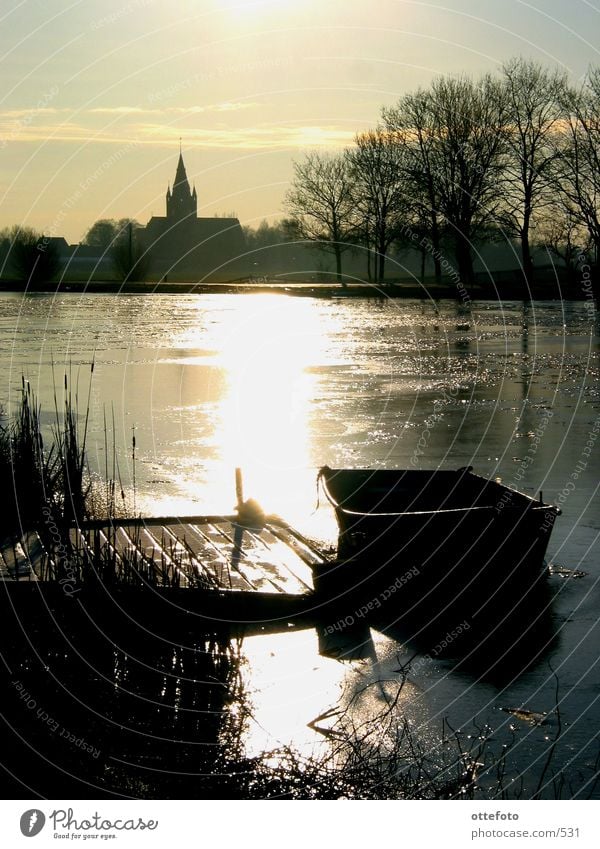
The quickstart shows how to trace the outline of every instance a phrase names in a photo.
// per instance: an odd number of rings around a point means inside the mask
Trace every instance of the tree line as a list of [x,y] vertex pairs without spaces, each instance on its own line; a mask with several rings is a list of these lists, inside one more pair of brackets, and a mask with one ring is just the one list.
[[[338,282],[344,284],[343,259],[345,251],[365,251],[368,279],[383,285],[386,278],[386,261],[392,252],[415,248],[421,253],[422,278],[429,258],[436,283],[440,284],[451,268],[451,277],[466,286],[474,284],[474,246],[499,238],[518,241],[524,283],[535,283],[534,248],[542,246],[561,259],[572,272],[588,266],[597,280],[600,240],[600,67],[592,67],[579,87],[570,84],[565,73],[522,58],[514,58],[505,63],[498,74],[484,74],[478,78],[445,76],[401,97],[395,105],[383,108],[376,128],[356,135],[353,146],[334,154],[310,152],[294,164],[294,176],[283,205],[288,217],[280,222],[244,229],[248,254],[300,239],[333,254]],[[122,279],[143,279],[149,270],[149,257],[139,237],[140,225],[129,219],[102,219],[91,226],[82,244],[97,247],[112,259],[114,271]],[[61,264],[52,240],[28,228],[16,227],[0,233],[1,266],[22,279],[49,279],[57,274]]]
[[[30,227],[18,225],[0,230],[0,273],[6,273],[19,280],[34,284],[54,279],[63,269],[64,261],[55,240]],[[95,248],[108,258],[118,279],[125,281],[144,280],[150,267],[149,257],[138,235],[143,225],[132,219],[100,219],[89,228],[82,241],[82,245]]]
[[572,268],[578,259],[597,268],[600,243],[600,68],[591,68],[581,86],[570,86],[565,73],[519,57],[506,62],[498,75],[486,74],[478,78],[445,76],[435,79],[429,86],[404,95],[394,106],[383,108],[377,128],[356,135],[353,146],[335,154],[310,152],[294,164],[294,178],[285,200],[287,233],[316,243],[334,255],[338,282],[343,283],[342,260],[344,252],[357,246],[366,250],[369,279],[383,284],[387,258],[391,248],[417,247],[432,259],[436,283],[442,282],[443,258],[450,251],[462,284],[474,284],[473,248],[500,231],[504,237],[519,240],[524,282],[532,284],[536,275],[531,253],[534,245],[545,246]]
[[90,228],[85,235],[82,243],[87,246],[97,248],[110,258],[115,274],[123,281],[139,281],[145,279],[151,267],[151,257],[140,236],[144,226],[134,219],[124,218],[119,220],[113,219],[99,219]]

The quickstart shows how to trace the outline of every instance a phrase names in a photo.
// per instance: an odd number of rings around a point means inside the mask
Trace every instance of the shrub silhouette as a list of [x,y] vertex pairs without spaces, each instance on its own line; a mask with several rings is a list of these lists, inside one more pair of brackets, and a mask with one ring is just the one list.
[[20,280],[26,281],[30,284],[49,281],[56,277],[61,270],[62,264],[58,248],[51,239],[31,228],[23,227],[17,225],[3,234],[4,253],[8,260],[7,265],[10,274]]

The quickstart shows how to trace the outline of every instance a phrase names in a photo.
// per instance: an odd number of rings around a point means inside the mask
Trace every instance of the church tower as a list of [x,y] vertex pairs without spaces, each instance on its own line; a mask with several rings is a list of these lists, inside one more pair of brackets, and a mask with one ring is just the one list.
[[166,192],[166,216],[151,216],[142,236],[145,249],[151,257],[152,274],[164,280],[172,280],[172,275],[182,275],[185,280],[197,280],[199,275],[205,276],[209,274],[219,279],[230,275],[235,279],[244,275],[241,260],[247,250],[244,235],[238,218],[198,217],[197,196],[195,188],[191,187],[187,176],[180,143],[179,157],[174,180]]
[[179,221],[197,219],[197,196],[195,187],[191,191],[189,184],[184,164],[180,144],[180,154],[172,190],[168,188],[166,196],[166,218],[173,223]]

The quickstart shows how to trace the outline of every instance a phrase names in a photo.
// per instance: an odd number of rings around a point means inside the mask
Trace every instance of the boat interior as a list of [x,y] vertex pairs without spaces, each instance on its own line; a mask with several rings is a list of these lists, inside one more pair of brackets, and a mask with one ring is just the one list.
[[361,513],[404,513],[496,507],[502,504],[501,510],[510,506],[523,509],[531,505],[532,499],[497,482],[474,475],[467,469],[451,471],[391,470],[338,470],[328,469],[323,471],[327,495],[331,501],[347,511]]

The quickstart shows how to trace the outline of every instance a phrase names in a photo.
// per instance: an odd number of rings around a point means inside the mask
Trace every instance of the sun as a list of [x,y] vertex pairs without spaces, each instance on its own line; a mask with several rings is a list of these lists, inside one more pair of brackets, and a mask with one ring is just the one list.
[[217,0],[217,4],[221,10],[228,13],[233,18],[243,16],[245,20],[254,17],[259,18],[264,17],[265,14],[277,11],[292,5],[291,0]]

